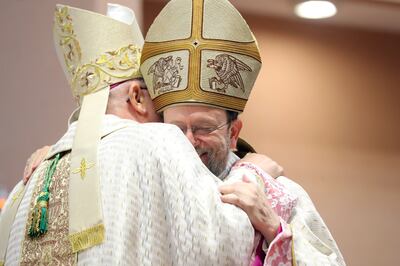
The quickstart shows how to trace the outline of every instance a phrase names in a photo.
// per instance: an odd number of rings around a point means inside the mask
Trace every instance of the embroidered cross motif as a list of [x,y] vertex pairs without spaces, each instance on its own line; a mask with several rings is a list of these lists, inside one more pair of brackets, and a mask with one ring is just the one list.
[[19,192],[15,192],[17,193],[12,197],[12,201],[11,206],[12,207],[16,201],[21,195],[24,190],[24,187],[22,187],[22,188],[17,191]]
[[85,158],[82,158],[80,165],[80,167],[72,171],[74,172],[71,173],[75,174],[80,173],[82,180],[86,177],[86,171],[91,168],[96,164],[94,163],[88,163]]

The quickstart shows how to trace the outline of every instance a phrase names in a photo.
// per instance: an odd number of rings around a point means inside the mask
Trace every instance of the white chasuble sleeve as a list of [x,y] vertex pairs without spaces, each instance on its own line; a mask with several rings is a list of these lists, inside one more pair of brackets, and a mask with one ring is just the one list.
[[337,265],[339,266],[346,265],[336,243],[328,229],[305,190],[298,184],[285,177],[280,177],[276,179],[297,196],[297,203],[289,220],[290,226],[292,233],[292,241],[293,265]]

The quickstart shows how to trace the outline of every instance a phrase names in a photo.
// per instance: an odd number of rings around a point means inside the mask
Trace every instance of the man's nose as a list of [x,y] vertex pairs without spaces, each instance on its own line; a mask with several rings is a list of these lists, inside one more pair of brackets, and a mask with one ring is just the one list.
[[192,128],[188,128],[185,133],[186,137],[187,137],[194,147],[196,147],[197,141],[197,140],[191,129]]

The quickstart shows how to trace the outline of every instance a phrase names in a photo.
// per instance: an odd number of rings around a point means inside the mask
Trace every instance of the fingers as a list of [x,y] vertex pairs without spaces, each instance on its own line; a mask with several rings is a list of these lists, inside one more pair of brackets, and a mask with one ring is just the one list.
[[266,172],[269,174],[270,174],[271,177],[276,178],[283,175],[283,167],[281,166],[276,162],[275,161],[271,161],[270,165],[268,167]]
[[33,171],[32,168],[32,162],[33,158],[37,152],[36,150],[29,158],[27,161],[26,165],[24,169],[23,178],[23,184],[26,185],[27,181],[28,183],[29,178]]
[[278,163],[267,156],[261,154],[249,153],[244,157],[244,158],[239,161],[244,162],[248,162],[256,165],[262,169],[270,175],[271,177],[276,178],[279,176],[283,175],[283,171],[284,171],[283,167],[278,164]]
[[284,171],[283,167],[278,164],[277,163],[278,167],[278,176],[283,176],[284,175]]
[[29,179],[29,177],[31,173],[29,171],[30,167],[27,166],[29,165],[26,165],[24,170],[23,177],[23,184],[26,185]]
[[32,172],[36,169],[43,160],[45,156],[47,153],[47,149],[43,148],[39,150],[34,158],[32,165],[31,163],[32,168]]
[[239,204],[240,206],[240,201],[239,197],[235,194],[231,193],[232,194],[228,194],[222,195],[220,197],[222,202],[235,205],[235,206],[240,207]]
[[236,185],[234,184],[224,184],[219,187],[219,190],[221,194],[230,194],[235,192],[236,190]]
[[239,183],[244,184],[241,182],[236,182],[236,183],[225,185],[220,186],[219,189],[222,195],[220,197],[222,202],[232,204],[238,207],[243,208],[243,206],[241,206],[241,198],[243,198],[242,192],[240,187],[238,185]]
[[250,221],[256,230],[260,231],[260,232],[270,244],[275,237],[280,223],[279,216],[274,211],[268,202],[267,197],[263,191],[253,183],[249,183],[249,177],[245,175],[243,177],[243,182],[238,182],[231,184],[226,184],[219,187],[221,194],[220,198],[223,203],[231,204],[243,210],[247,215]]
[[25,186],[34,171],[40,164],[45,158],[50,148],[50,146],[45,146],[35,151],[29,158],[24,169],[23,178],[23,182]]
[[[246,177],[247,178],[246,181],[240,182],[242,181],[235,181],[234,183],[228,184],[224,184],[218,187],[221,194],[227,194],[234,193],[238,194],[252,186],[253,186],[253,184],[250,180],[250,179]],[[246,176],[243,176],[243,180],[245,177]]]
[[254,202],[255,202],[258,196],[257,189],[253,183],[237,182],[232,184],[219,186],[219,189],[222,195],[220,197],[223,202],[232,204],[244,210],[248,209],[250,207],[254,206]]
[[236,182],[231,184],[224,184],[218,187],[221,194],[229,194],[233,193],[239,195],[251,194],[255,194],[257,189],[257,187],[248,177],[244,176],[243,177],[244,181],[243,182],[239,181]]
[[242,177],[243,182],[247,183],[251,183],[251,182],[250,178],[246,175],[243,175],[243,179]]
[[249,210],[253,205],[252,203],[251,205],[251,201],[248,196],[244,194],[237,191],[235,193],[225,194],[221,195],[220,198],[223,203],[226,203],[234,205],[238,207],[244,211],[249,215],[250,215]]

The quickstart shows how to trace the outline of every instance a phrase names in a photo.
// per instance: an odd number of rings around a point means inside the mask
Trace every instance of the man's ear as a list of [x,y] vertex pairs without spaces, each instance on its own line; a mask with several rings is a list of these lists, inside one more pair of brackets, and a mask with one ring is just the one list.
[[129,97],[128,102],[135,111],[140,115],[145,115],[147,114],[147,110],[144,102],[145,98],[140,86],[139,82],[132,81],[129,86],[128,91],[128,95]]
[[239,137],[240,131],[242,127],[242,121],[239,119],[237,119],[233,121],[230,128],[230,148],[232,149],[236,149],[237,141]]

